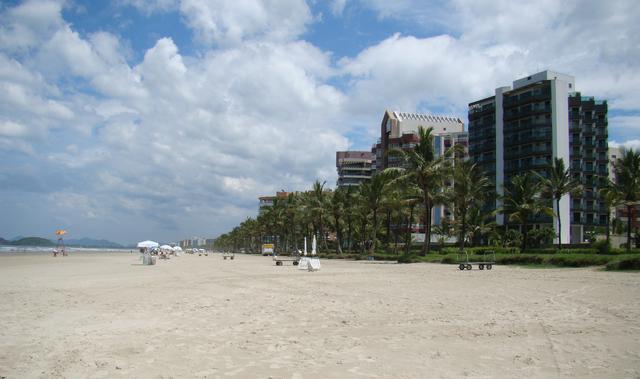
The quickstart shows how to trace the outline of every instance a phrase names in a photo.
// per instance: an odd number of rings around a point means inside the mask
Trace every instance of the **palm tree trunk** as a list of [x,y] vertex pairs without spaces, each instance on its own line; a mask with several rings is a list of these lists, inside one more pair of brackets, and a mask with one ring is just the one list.
[[608,245],[610,242],[610,215],[611,211],[609,207],[607,207],[607,211],[606,226],[606,239]]
[[461,225],[460,244],[460,251],[464,251],[464,242],[466,231],[466,212],[462,211],[460,217],[461,215],[462,220],[461,221]]
[[433,204],[430,203],[430,205],[428,213],[427,212],[428,218],[425,226],[428,233],[428,235],[426,241],[427,248],[426,253],[430,253],[431,245],[431,241],[432,229],[431,231],[432,223],[432,218]]
[[396,227],[394,233],[394,254],[398,255],[397,254],[398,250],[399,228],[398,227],[402,221],[401,219],[403,215],[399,214],[396,223]]
[[361,228],[361,253],[363,254],[365,253],[366,237],[366,215],[362,218],[361,223],[362,221]]
[[373,224],[372,237],[373,235],[370,251],[370,253],[372,253],[376,250],[377,240],[377,232],[378,228],[377,215],[377,208],[373,208]]
[[411,242],[412,223],[414,215],[414,212],[415,204],[411,204],[410,209],[410,215],[407,223],[408,225],[406,240],[405,253],[409,254],[411,246],[412,240]]
[[347,220],[348,224],[347,241],[347,250],[350,251],[352,247],[352,223],[351,216],[349,216]]
[[391,215],[391,210],[387,210],[386,230],[385,244],[387,249],[390,241],[390,233]]
[[336,221],[336,253],[342,255],[342,229],[340,226],[340,220],[339,216],[334,216]]
[[630,251],[631,247],[631,216],[632,218],[631,210],[632,206],[628,205],[627,206],[627,251]]
[[527,224],[525,223],[522,224],[523,228],[523,234],[522,249],[521,253],[523,253],[526,249],[528,233]]
[[428,205],[428,201],[425,201],[425,208],[422,219],[424,230],[424,239],[423,244],[421,250],[422,255],[426,255],[428,247],[427,246],[427,242],[429,237],[428,233],[430,228],[427,227],[428,217],[428,213],[430,213],[430,209]]
[[326,250],[328,249],[327,244],[326,236],[324,232],[324,228],[322,216],[321,214],[320,219],[320,237],[323,244],[324,249]]
[[431,201],[427,198],[424,199],[425,209],[424,217],[425,239],[422,249],[422,254],[425,255],[429,253],[430,249],[431,225],[431,218],[432,206]]

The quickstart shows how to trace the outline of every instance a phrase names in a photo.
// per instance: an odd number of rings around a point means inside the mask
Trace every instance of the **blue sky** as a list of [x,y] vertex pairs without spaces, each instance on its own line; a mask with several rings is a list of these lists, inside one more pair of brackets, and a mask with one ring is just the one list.
[[258,0],[249,2],[225,0],[130,0],[96,1],[33,0],[3,2],[0,6],[0,194],[4,217],[0,218],[0,237],[35,235],[53,238],[53,230],[67,228],[71,238],[104,238],[123,243],[147,239],[169,242],[193,236],[216,236],[257,212],[257,197],[279,190],[306,190],[316,178],[335,183],[335,150],[368,149],[376,138],[384,109],[457,116],[466,121],[466,105],[519,78],[547,68],[574,75],[579,92],[609,101],[609,143],[640,146],[640,71],[639,12],[633,1],[538,1],[530,4],[503,0],[488,1],[346,0]]

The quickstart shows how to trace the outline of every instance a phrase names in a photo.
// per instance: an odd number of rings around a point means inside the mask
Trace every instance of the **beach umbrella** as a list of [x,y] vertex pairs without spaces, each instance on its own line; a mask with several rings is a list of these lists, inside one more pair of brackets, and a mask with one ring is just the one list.
[[307,244],[306,235],[304,238],[304,256],[308,255],[307,254]]
[[316,241],[316,235],[314,234],[312,242],[312,248],[311,255],[316,255],[317,242]]
[[156,242],[148,240],[147,240],[146,241],[142,241],[137,244],[137,247],[140,248],[146,248],[150,249],[152,248],[156,248],[160,245]]
[[181,247],[180,246],[177,246],[173,247],[173,250],[176,252],[181,252],[183,251]]

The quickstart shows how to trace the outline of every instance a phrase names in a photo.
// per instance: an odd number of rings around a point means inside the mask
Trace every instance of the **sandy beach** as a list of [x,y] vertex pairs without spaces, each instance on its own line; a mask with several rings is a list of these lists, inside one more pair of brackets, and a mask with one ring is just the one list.
[[269,257],[237,255],[235,261],[224,261],[220,255],[179,257],[150,266],[139,265],[138,254],[108,253],[102,254],[74,254],[60,259],[45,255],[0,255],[0,377],[13,378],[53,377],[84,378],[120,377],[133,378],[203,377],[212,378],[319,378],[374,377],[389,378],[524,377],[629,378],[640,377],[640,273],[605,272],[594,269],[534,269],[497,266],[491,271],[460,271],[454,266],[435,264],[398,265],[367,262],[324,261],[321,272],[303,272],[291,266],[275,267]]

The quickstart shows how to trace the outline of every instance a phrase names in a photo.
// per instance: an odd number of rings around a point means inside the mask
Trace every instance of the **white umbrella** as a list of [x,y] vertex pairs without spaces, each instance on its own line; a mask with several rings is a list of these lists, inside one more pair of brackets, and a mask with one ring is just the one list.
[[160,245],[156,242],[148,240],[140,242],[137,245],[138,248],[155,248],[159,246]]
[[160,246],[160,249],[167,250],[173,250],[173,248],[169,245],[165,245],[167,244]]
[[179,252],[183,251],[181,247],[180,246],[177,246],[173,247],[173,249],[175,252]]
[[304,238],[304,256],[308,255],[307,254],[307,244],[306,235]]
[[316,240],[316,235],[314,234],[312,242],[312,248],[311,255],[315,256],[316,254],[317,243]]

